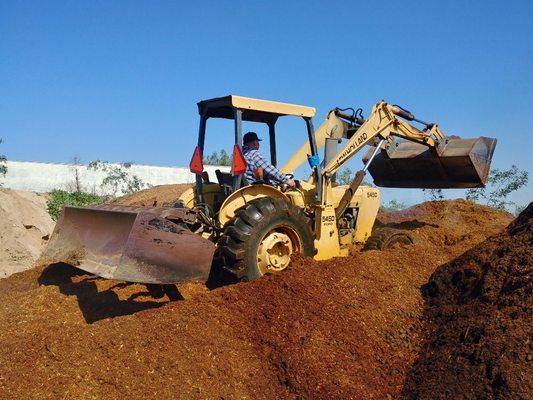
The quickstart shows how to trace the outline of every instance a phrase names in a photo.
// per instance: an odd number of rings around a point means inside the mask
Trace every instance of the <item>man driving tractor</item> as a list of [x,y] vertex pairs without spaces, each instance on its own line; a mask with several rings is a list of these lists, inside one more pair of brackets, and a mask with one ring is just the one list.
[[246,174],[246,178],[250,184],[256,181],[264,181],[267,183],[272,184],[276,183],[289,185],[291,187],[295,187],[295,181],[284,174],[271,164],[260,154],[259,149],[260,145],[259,142],[263,139],[259,139],[256,133],[250,131],[243,136],[243,154],[247,164]]

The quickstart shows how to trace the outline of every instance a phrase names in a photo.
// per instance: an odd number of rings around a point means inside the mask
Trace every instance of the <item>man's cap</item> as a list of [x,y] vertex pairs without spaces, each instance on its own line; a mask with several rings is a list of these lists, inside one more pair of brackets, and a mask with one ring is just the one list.
[[248,143],[254,141],[262,141],[262,139],[259,139],[256,132],[251,131],[249,132],[247,132],[243,137],[243,143]]

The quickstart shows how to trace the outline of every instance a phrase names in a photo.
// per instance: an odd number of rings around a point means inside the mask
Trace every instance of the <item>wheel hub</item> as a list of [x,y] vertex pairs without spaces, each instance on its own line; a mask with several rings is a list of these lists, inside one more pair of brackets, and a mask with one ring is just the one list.
[[257,259],[259,268],[262,274],[269,273],[278,272],[284,269],[289,265],[291,256],[294,251],[294,248],[290,237],[286,234],[281,232],[274,231],[267,234],[262,241],[259,246]]

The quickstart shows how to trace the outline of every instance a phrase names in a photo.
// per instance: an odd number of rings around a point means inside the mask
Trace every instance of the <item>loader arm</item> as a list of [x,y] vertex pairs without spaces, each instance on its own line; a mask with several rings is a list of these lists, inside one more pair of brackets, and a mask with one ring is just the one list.
[[410,113],[396,106],[391,105],[383,101],[379,101],[373,108],[370,117],[364,121],[347,143],[343,149],[324,167],[323,172],[326,177],[330,177],[334,174],[352,157],[359,152],[362,148],[378,139],[389,141],[395,136],[401,138],[433,148],[437,148],[439,144],[445,137],[436,124],[427,124],[427,131],[420,131],[397,116],[410,119],[415,119]]
[[[430,147],[436,147],[439,141],[445,138],[437,124],[431,124],[429,131],[422,132],[396,116],[398,115],[413,120],[414,118],[410,113],[396,106],[389,105],[385,101],[381,101],[374,106],[370,117],[366,120],[352,121],[350,125],[336,109],[330,111],[323,122],[315,132],[315,138],[317,145],[317,149],[323,148],[327,138],[346,138],[349,130],[354,128],[354,122],[362,124],[357,130],[357,132],[346,145],[343,151],[325,167],[324,172],[331,176],[350,158],[375,138],[379,136],[385,139],[392,135],[426,145]],[[307,160],[307,156],[311,154],[310,141],[306,141],[280,169],[285,173],[292,173]],[[388,126],[394,129],[387,130]]]
[[[335,211],[337,219],[343,214],[364,177],[369,166],[375,183],[382,186],[397,187],[432,188],[463,188],[484,186],[487,178],[496,140],[488,138],[466,139],[446,137],[436,123],[427,123],[417,119],[408,111],[400,107],[381,101],[374,106],[368,120],[352,117],[351,123],[360,125],[351,136],[343,149],[325,165],[322,171],[322,187],[326,188],[331,186],[331,178],[346,162],[368,144],[375,145],[365,156],[363,160],[366,164],[356,175],[344,194]],[[332,205],[331,191],[323,190],[319,197],[323,206]],[[425,126],[423,130],[417,129],[406,121],[415,121]],[[372,163],[375,158],[381,163],[377,169]],[[390,156],[397,150],[396,159]],[[395,138],[404,139],[398,143]],[[341,115],[344,119],[350,116]],[[403,153],[396,149],[404,149]],[[407,146],[409,151],[404,151]]]

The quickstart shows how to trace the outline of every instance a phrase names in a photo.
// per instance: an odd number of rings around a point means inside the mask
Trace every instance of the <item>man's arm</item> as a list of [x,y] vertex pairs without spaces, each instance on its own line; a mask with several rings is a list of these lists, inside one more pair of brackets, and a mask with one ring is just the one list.
[[281,183],[289,183],[289,178],[275,167],[268,162],[259,152],[256,152],[256,163],[257,161],[256,167],[262,168],[264,172],[267,175],[273,178]]

